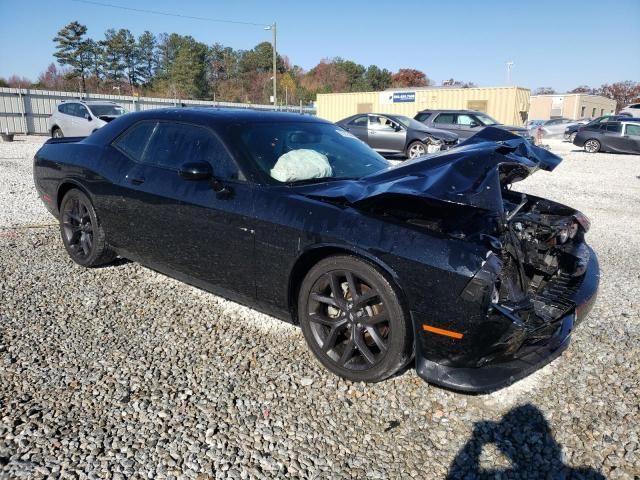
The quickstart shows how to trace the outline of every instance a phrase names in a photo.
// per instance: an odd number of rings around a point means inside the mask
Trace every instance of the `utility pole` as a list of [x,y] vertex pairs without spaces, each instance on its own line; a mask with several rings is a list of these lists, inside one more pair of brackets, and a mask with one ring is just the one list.
[[273,38],[272,43],[272,48],[273,60],[272,58],[273,66],[273,102],[274,108],[277,104],[277,82],[276,78],[277,68],[277,49],[276,44],[277,40],[276,25],[275,21],[272,25],[265,27],[265,30],[271,30]]
[[510,85],[511,85],[511,70],[514,64],[513,60],[508,62],[506,62],[507,72],[507,84]]

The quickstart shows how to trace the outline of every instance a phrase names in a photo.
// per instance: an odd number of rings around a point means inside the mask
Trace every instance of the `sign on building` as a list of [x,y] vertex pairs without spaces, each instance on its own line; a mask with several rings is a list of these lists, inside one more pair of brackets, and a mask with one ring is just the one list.
[[379,104],[405,103],[414,103],[416,100],[416,92],[400,91],[396,92],[390,91],[380,92]]

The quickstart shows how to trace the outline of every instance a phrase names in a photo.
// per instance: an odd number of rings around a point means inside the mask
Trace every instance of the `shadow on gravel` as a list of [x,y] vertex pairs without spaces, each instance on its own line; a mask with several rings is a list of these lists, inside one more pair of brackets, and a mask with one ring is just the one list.
[[[573,468],[564,464],[560,446],[553,437],[551,430],[542,412],[531,403],[511,409],[499,422],[487,421],[477,422],[474,426],[472,437],[458,453],[451,465],[447,479],[529,479],[590,479],[605,480],[604,476],[597,471],[589,468]],[[495,465],[490,469],[481,468],[480,459],[483,447],[493,444],[512,465]],[[496,460],[489,457],[487,463]]]

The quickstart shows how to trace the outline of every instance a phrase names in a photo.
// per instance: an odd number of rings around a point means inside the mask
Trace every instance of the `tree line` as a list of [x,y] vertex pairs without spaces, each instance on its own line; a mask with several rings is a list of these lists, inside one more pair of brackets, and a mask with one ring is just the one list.
[[[268,42],[260,43],[250,50],[239,50],[217,43],[209,46],[187,35],[161,33],[156,35],[147,30],[137,37],[127,29],[108,29],[101,40],[95,40],[87,35],[87,27],[75,21],[63,27],[54,39],[56,64],[52,63],[39,77],[34,85],[26,78],[13,77],[0,83],[55,89],[68,89],[86,92],[134,94],[175,98],[215,99],[219,101],[268,103],[272,92],[272,45]],[[294,104],[313,101],[318,93],[382,90],[391,87],[415,87],[431,85],[431,81],[424,72],[409,67],[395,72],[373,65],[366,67],[355,62],[339,58],[324,59],[308,71],[290,63],[286,56],[278,54],[276,64],[279,101]]]
[[[217,43],[208,46],[188,35],[144,32],[137,37],[128,29],[107,29],[102,39],[96,40],[88,36],[86,26],[74,21],[62,27],[54,39],[56,63],[50,64],[34,83],[23,77],[13,76],[7,79],[0,78],[0,86],[27,87],[100,93],[134,94],[175,98],[189,98],[248,103],[268,103],[272,92],[272,45],[268,42],[260,43],[250,50],[240,50]],[[342,58],[323,59],[308,71],[290,62],[288,57],[278,54],[276,64],[278,91],[278,100],[290,104],[307,103],[313,101],[318,93],[377,91],[392,87],[420,87],[433,85],[432,80],[422,71],[410,68],[401,68],[396,73],[376,65],[365,66]],[[598,94],[616,100],[618,109],[640,99],[640,83],[633,81],[623,81],[594,88],[582,85],[568,92]],[[463,82],[452,78],[442,82],[442,86],[453,86],[467,88],[477,86],[472,82]],[[556,93],[551,87],[542,87],[534,90],[534,94]]]

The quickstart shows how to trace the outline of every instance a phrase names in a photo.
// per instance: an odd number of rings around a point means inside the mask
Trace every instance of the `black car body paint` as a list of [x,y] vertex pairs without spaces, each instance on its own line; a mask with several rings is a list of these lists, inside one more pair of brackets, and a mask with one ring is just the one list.
[[[297,115],[253,112],[179,109],[144,112],[122,116],[83,140],[66,139],[46,143],[33,159],[36,188],[55,217],[65,189],[80,188],[90,197],[107,232],[107,241],[118,253],[174,277],[296,323],[297,288],[306,271],[320,259],[335,253],[349,253],[375,264],[397,287],[415,334],[417,372],[426,380],[457,390],[475,392],[496,389],[527,374],[556,356],[567,344],[573,326],[586,315],[596,295],[599,275],[596,255],[583,243],[588,224],[582,214],[560,204],[508,190],[508,185],[540,168],[552,170],[560,159],[503,130],[487,128],[458,148],[354,180],[336,180],[307,185],[275,184],[255,166],[234,138],[247,125],[262,122],[327,122]],[[182,122],[204,126],[217,133],[238,165],[240,176],[223,180],[230,195],[219,196],[208,182],[187,182],[173,170],[157,171],[131,161],[111,144],[129,126],[144,120]],[[460,339],[432,333],[437,330],[459,332]],[[573,237],[560,245],[559,237],[571,229]]]

